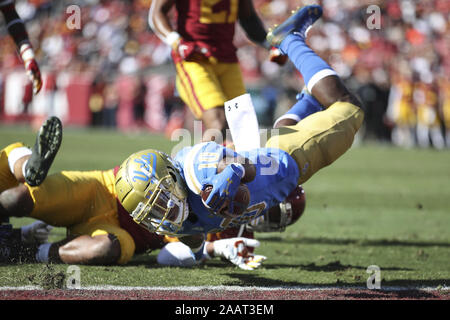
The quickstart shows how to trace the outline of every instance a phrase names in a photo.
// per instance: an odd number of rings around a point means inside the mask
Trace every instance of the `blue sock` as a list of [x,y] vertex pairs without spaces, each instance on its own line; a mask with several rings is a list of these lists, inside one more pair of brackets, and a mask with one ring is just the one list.
[[279,121],[283,119],[291,119],[297,121],[297,122],[316,112],[324,110],[323,109],[319,102],[311,95],[305,92],[301,92],[303,93],[298,94],[297,99],[298,100],[284,115],[277,119],[274,125]]
[[315,83],[326,76],[332,75],[336,75],[335,71],[307,45],[302,37],[294,33],[287,35],[285,39],[281,43],[279,48],[283,53],[287,54],[296,67],[302,75],[306,86],[310,92]]
[[319,102],[311,95],[307,93],[303,92],[297,96],[297,101],[286,114],[294,114],[298,116],[300,120],[305,118],[309,115],[319,111],[322,111],[323,109]]

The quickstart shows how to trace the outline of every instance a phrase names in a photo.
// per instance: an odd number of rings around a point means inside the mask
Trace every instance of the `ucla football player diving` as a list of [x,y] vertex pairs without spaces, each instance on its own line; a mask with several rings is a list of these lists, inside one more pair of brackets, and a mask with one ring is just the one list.
[[[119,201],[135,222],[151,232],[179,237],[181,241],[191,248],[196,260],[201,259],[205,244],[206,234],[240,226],[265,215],[269,209],[283,202],[293,190],[304,183],[317,171],[331,164],[351,147],[356,133],[362,124],[364,115],[357,98],[347,90],[334,70],[305,43],[307,33],[312,25],[322,14],[321,6],[314,5],[301,8],[283,23],[267,34],[267,40],[291,60],[304,78],[306,88],[295,105],[275,123],[280,132],[270,137],[265,147],[238,153],[214,142],[207,142],[183,149],[172,159],[166,154],[157,150],[149,149],[135,153],[123,162],[116,176],[116,190]],[[248,206],[241,212],[237,213],[235,200],[243,183],[250,193]],[[207,188],[210,192],[205,196]]]

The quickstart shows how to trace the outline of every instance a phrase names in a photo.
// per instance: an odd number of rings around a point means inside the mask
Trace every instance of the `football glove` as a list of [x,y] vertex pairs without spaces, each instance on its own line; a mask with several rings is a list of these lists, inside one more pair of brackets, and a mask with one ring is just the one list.
[[282,53],[278,48],[274,47],[272,47],[269,51],[269,60],[272,62],[276,63],[281,66],[282,66],[287,62],[288,58],[288,56]]
[[42,86],[42,82],[41,73],[37,62],[34,56],[34,51],[29,43],[21,44],[20,51],[20,56],[24,64],[25,69],[27,74],[33,85],[33,93],[36,94],[40,91]]
[[209,209],[218,214],[222,208],[228,203],[228,212],[233,212],[233,200],[242,179],[245,173],[245,170],[241,164],[233,163],[226,167],[222,172],[206,179],[202,180],[203,190],[208,186],[212,186],[212,189],[207,199],[203,201],[204,205]]
[[21,231],[22,241],[26,244],[35,244],[33,243],[41,244],[46,243],[51,230],[54,228],[41,221],[36,221],[28,225],[21,227]]
[[213,57],[211,52],[208,48],[204,46],[198,45],[194,42],[185,40],[180,37],[172,41],[171,45],[172,49],[182,60],[189,61],[207,60],[213,64],[217,63],[217,58]]
[[213,242],[214,250],[214,256],[221,257],[226,259],[236,265],[240,268],[244,270],[253,270],[261,266],[262,262],[268,258],[264,257],[266,256],[250,254],[248,248],[251,247],[258,247],[260,244],[258,240],[241,237],[236,237],[238,238],[233,238],[217,240]]
[[181,59],[186,60],[190,59],[194,55],[195,49],[195,43],[193,42],[188,42],[181,38],[178,39],[178,40],[173,43],[172,48],[177,55],[181,57]]

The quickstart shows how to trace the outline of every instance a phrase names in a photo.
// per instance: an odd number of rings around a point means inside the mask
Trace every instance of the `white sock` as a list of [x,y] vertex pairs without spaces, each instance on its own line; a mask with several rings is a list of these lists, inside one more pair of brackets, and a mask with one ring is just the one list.
[[253,106],[250,94],[247,93],[225,102],[225,113],[235,148],[237,152],[259,148],[260,144],[259,125],[257,119],[256,113]]
[[[9,153],[8,158],[8,162],[11,173],[14,175],[14,167],[17,161],[23,157],[29,155],[33,154],[32,153],[31,149],[30,149],[26,147],[19,147],[14,149]],[[23,168],[22,169],[24,173],[24,168],[26,163],[25,161]]]

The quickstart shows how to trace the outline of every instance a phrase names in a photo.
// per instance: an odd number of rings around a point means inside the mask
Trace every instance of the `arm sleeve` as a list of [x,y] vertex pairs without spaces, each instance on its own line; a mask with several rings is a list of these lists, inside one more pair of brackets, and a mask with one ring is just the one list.
[[266,38],[267,33],[263,24],[263,23],[257,14],[254,8],[251,0],[243,0],[240,2],[239,15],[239,22],[241,26],[244,30],[248,38],[252,41],[267,49],[270,49],[270,45],[267,43]]
[[3,13],[8,31],[15,43],[18,48],[25,43],[29,43],[28,35],[24,24],[22,20],[19,16],[15,8],[13,0],[0,0],[0,9]]

